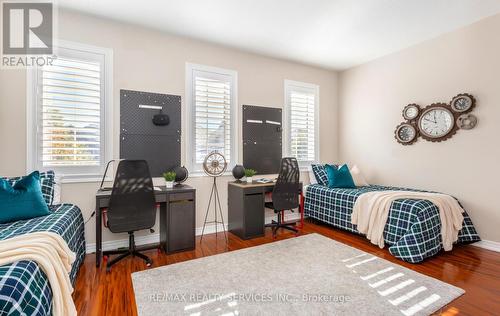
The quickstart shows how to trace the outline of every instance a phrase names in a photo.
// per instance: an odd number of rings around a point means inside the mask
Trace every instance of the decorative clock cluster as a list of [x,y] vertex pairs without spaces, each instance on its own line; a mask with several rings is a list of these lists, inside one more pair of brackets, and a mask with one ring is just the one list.
[[477,123],[477,117],[470,113],[476,105],[476,100],[472,95],[464,93],[455,96],[449,104],[443,103],[434,103],[422,109],[416,104],[408,104],[403,110],[403,116],[406,121],[397,126],[395,132],[395,137],[398,142],[404,145],[409,145],[414,143],[419,135],[427,141],[438,142],[446,140],[452,137],[458,129],[471,129],[475,127]]

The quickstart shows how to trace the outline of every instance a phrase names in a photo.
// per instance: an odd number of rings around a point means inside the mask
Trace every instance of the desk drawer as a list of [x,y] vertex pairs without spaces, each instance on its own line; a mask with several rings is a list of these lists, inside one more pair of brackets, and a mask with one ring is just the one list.
[[189,249],[195,249],[195,202],[184,200],[182,201],[176,201],[169,204],[168,217],[168,227],[167,250],[168,253]]
[[243,202],[244,212],[243,218],[244,226],[244,233],[246,238],[265,235],[264,234],[265,217],[264,198],[263,192],[255,194],[245,194]]
[[194,193],[192,192],[186,192],[184,193],[177,193],[169,194],[169,201],[175,201],[190,200],[194,200]]

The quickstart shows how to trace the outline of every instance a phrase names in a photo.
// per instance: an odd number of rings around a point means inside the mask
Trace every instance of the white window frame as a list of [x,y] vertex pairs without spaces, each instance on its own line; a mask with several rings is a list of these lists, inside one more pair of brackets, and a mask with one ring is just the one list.
[[319,121],[320,121],[320,89],[319,85],[286,79],[284,82],[284,98],[285,102],[284,113],[284,134],[283,151],[287,156],[291,156],[291,108],[290,91],[303,91],[308,93],[313,92],[315,95],[315,103],[314,107],[315,111],[315,132],[314,130],[315,135],[314,144],[315,148],[314,155],[314,161],[298,161],[301,171],[307,171],[309,166],[314,163],[318,163],[320,160],[320,133],[319,135],[320,127]]
[[63,167],[48,167],[44,168],[39,160],[39,120],[40,110],[37,104],[38,100],[38,67],[33,67],[27,70],[27,159],[26,168],[28,173],[34,170],[54,170],[61,178],[63,183],[88,182],[93,182],[100,181],[104,172],[106,164],[113,156],[113,49],[100,47],[73,42],[59,40],[54,48],[56,53],[59,48],[66,50],[68,54],[77,56],[80,53],[89,53],[102,55],[104,61],[102,79],[103,77],[104,98],[101,107],[101,129],[103,145],[101,153],[101,162],[99,166],[91,168],[85,166]]
[[185,163],[192,176],[205,176],[200,164],[195,163],[196,156],[195,151],[195,113],[194,109],[195,91],[194,87],[195,83],[193,80],[195,71],[200,71],[212,73],[216,75],[223,75],[231,77],[231,107],[230,112],[231,132],[230,130],[231,138],[230,143],[231,161],[227,168],[225,175],[230,174],[233,167],[239,162],[238,119],[239,115],[238,98],[238,80],[236,71],[222,68],[192,63],[186,63],[185,86],[185,93],[186,111],[184,120],[184,124],[186,133],[185,144]]

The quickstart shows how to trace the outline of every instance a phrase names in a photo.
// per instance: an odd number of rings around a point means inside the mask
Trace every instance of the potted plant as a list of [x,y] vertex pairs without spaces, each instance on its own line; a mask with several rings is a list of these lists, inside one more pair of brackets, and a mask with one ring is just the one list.
[[253,178],[252,178],[257,172],[253,169],[245,169],[245,172],[246,182],[251,183],[253,182]]
[[176,177],[176,173],[172,171],[171,171],[163,173],[163,176],[165,180],[166,186],[168,188],[173,188],[173,185]]

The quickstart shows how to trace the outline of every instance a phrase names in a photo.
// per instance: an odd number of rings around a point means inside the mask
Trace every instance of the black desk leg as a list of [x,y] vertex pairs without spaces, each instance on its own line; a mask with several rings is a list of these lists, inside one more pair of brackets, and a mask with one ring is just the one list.
[[101,262],[102,256],[102,222],[101,224],[102,219],[101,212],[100,208],[96,205],[96,256],[96,267],[99,267]]

